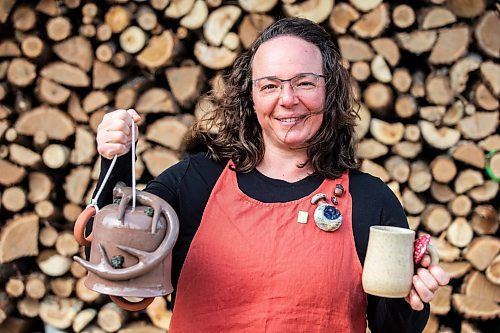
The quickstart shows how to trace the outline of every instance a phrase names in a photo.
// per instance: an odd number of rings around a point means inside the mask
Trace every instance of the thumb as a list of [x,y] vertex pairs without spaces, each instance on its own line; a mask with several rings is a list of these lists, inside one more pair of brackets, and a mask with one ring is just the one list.
[[137,110],[132,109],[128,109],[127,112],[132,118],[135,123],[139,122],[141,119],[140,115],[135,111]]

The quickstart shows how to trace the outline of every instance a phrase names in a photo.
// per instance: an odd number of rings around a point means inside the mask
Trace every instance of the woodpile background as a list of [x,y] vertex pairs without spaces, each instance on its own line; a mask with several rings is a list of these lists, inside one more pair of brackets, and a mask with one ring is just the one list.
[[99,160],[95,148],[95,128],[105,113],[116,108],[134,108],[144,116],[138,148],[137,178],[144,184],[182,156],[182,138],[193,120],[212,106],[198,96],[222,83],[220,75],[263,29],[277,18],[285,16],[304,16],[321,23],[338,43],[362,104],[358,129],[362,169],[384,179],[402,201],[412,228],[431,235],[440,252],[442,266],[453,276],[450,285],[440,289],[431,307],[432,315],[425,332],[500,332],[499,184],[484,171],[487,163],[497,178],[500,173],[500,137],[498,133],[500,85],[500,3],[486,0],[383,1],[379,0],[267,0],[204,0],[95,1],[75,0],[0,0],[0,285],[0,332],[165,332],[171,318],[164,299],[158,299],[143,313],[126,313],[82,285],[86,272],[69,258],[82,251],[72,237],[73,222],[90,199],[98,173]]

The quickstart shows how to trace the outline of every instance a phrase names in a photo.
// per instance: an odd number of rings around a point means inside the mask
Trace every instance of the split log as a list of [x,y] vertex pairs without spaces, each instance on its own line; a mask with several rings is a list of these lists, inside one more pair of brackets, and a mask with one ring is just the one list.
[[85,72],[78,68],[62,62],[55,62],[49,65],[48,65],[41,69],[40,74],[44,77],[49,78],[58,83],[74,87],[87,87],[91,81]]
[[360,16],[359,12],[347,3],[337,3],[333,8],[330,15],[329,20],[329,25],[336,33],[341,34],[346,34],[347,30],[351,23],[357,21]]
[[5,23],[10,13],[16,2],[16,0],[6,0],[2,2],[0,6],[0,23]]
[[391,148],[391,152],[400,156],[404,158],[412,159],[416,158],[418,154],[422,151],[422,144],[419,142],[413,142],[401,141],[392,146]]
[[500,65],[495,63],[491,61],[486,61],[481,64],[480,69],[481,76],[484,82],[497,98],[500,98],[500,83],[498,79],[497,79],[500,74]]
[[500,286],[492,283],[481,273],[477,271],[472,271],[464,280],[464,282],[461,287],[461,292],[466,295],[473,296],[496,302],[500,302]]
[[370,11],[371,10],[378,6],[382,1],[383,0],[350,0],[350,3],[358,9],[364,12]]
[[431,30],[429,31],[425,30],[423,31],[417,30],[410,33],[397,33],[396,38],[398,42],[402,48],[417,55],[431,50],[436,41],[437,37],[437,33]]
[[461,194],[479,185],[483,185],[484,181],[483,177],[481,173],[475,170],[467,169],[460,172],[454,182],[455,191],[457,194]]
[[76,204],[72,203],[68,203],[64,205],[63,210],[63,216],[66,220],[67,221],[71,222],[76,221],[78,217],[81,213],[83,208]]
[[500,255],[497,255],[495,258],[488,267],[485,272],[487,279],[496,285],[500,285]]
[[460,17],[468,18],[472,18],[481,15],[485,11],[486,7],[486,0],[469,1],[467,0],[449,0],[446,4],[449,9],[456,15]]
[[89,118],[87,114],[84,111],[82,107],[78,96],[74,92],[70,94],[70,96],[67,107],[68,113],[75,121],[80,122],[88,122]]
[[79,245],[76,241],[73,235],[73,233],[67,232],[63,232],[58,235],[55,245],[55,248],[58,253],[64,256],[71,257],[75,255],[79,252]]
[[386,83],[391,82],[392,78],[392,74],[387,64],[384,59],[381,55],[377,55],[372,59],[371,66],[371,72],[373,77],[379,81],[383,83]]
[[451,89],[456,93],[460,93],[464,91],[466,87],[467,82],[469,78],[469,72],[475,71],[480,67],[481,63],[481,58],[476,55],[471,55],[463,58],[455,62],[451,68],[449,73],[450,77],[450,81]]
[[39,219],[37,215],[32,213],[28,213],[17,216],[10,220],[2,227],[2,231],[0,235],[0,263],[6,263],[21,257],[38,255],[38,243]]
[[343,58],[352,62],[359,61],[367,61],[373,58],[374,54],[371,48],[365,43],[351,37],[340,37],[338,40],[339,47]]
[[472,101],[480,108],[486,110],[493,111],[498,109],[500,104],[498,100],[488,89],[484,84],[480,83],[475,85],[473,89],[473,96]]
[[170,3],[167,8],[166,8],[164,13],[166,17],[174,19],[180,18],[190,12],[194,4],[194,0],[171,0]]
[[382,181],[387,182],[391,179],[388,173],[383,166],[369,160],[363,160],[362,164],[361,165],[361,171],[368,173],[372,175],[381,179]]
[[371,121],[370,130],[371,134],[379,141],[387,145],[393,145],[400,141],[404,134],[404,125],[401,123],[388,123],[378,119],[374,118]]
[[105,91],[100,90],[98,91],[92,91],[83,99],[82,104],[83,110],[88,113],[90,113],[106,105],[111,101],[112,97],[110,93]]
[[29,192],[27,197],[30,202],[35,203],[47,199],[52,190],[54,185],[50,178],[46,174],[39,172],[31,172],[29,175]]
[[184,107],[189,107],[195,100],[199,96],[204,78],[203,69],[199,66],[182,66],[184,67],[172,68],[167,69],[165,73],[168,82],[172,92],[179,104]]
[[442,268],[449,274],[451,279],[459,279],[461,278],[467,273],[471,270],[472,266],[469,262],[463,261],[459,261],[457,262],[440,262],[439,265]]
[[71,170],[70,174],[65,178],[65,182],[63,188],[66,194],[66,198],[70,201],[76,204],[83,204],[83,198],[88,186],[90,178],[91,168],[87,167],[80,166]]
[[430,103],[438,105],[448,105],[452,103],[454,95],[451,86],[449,76],[436,73],[431,73],[426,79],[425,84],[426,98]]
[[498,214],[494,207],[490,205],[479,205],[474,208],[471,221],[472,227],[477,234],[482,235],[486,235],[490,234],[492,235],[496,233],[499,227],[500,222],[498,216]]
[[410,166],[407,160],[398,156],[392,156],[386,160],[384,165],[388,172],[391,178],[401,184],[405,183],[408,179],[410,175]]
[[70,269],[71,275],[77,279],[79,279],[84,277],[87,275],[87,271],[84,267],[77,263],[78,262],[72,261]]
[[148,316],[154,325],[154,326],[165,330],[169,329],[172,315],[172,311],[168,310],[166,300],[162,297],[156,297],[152,303],[146,308],[146,312]]
[[208,16],[208,8],[206,2],[201,0],[196,0],[190,12],[183,17],[179,22],[181,26],[191,30],[195,30],[201,28],[205,22]]
[[[178,53],[180,45],[179,41],[172,32],[169,30],[164,32],[159,36],[153,36],[149,41],[147,46],[136,58],[138,63],[151,69],[156,69],[170,64],[174,56]],[[128,52],[132,54],[136,52]]]
[[390,20],[388,6],[387,4],[382,4],[377,7],[368,13],[363,15],[360,19],[356,21],[350,30],[356,35],[361,38],[372,38],[380,36],[389,24]]
[[473,142],[469,141],[465,141],[467,142],[462,142],[457,144],[456,146],[452,148],[451,152],[454,159],[476,167],[480,169],[483,169],[485,165],[485,156],[484,151]]
[[472,228],[465,218],[459,217],[454,220],[448,228],[446,233],[446,237],[449,242],[453,245],[461,248],[469,245],[473,238],[473,230]]
[[454,262],[455,261],[460,257],[460,250],[454,246],[450,244],[444,239],[441,237],[439,238],[431,238],[431,243],[432,243],[437,247],[439,255],[440,261],[450,262]]
[[69,269],[71,264],[71,259],[70,259],[59,254],[54,250],[50,249],[46,249],[39,254],[37,258],[37,262],[38,266],[43,273],[48,276],[52,277],[56,277],[64,275]]
[[451,303],[452,287],[448,285],[439,287],[435,294],[433,299],[430,303],[430,309],[432,314],[437,315],[446,315],[450,311],[451,307]]
[[43,322],[52,326],[56,328],[63,329],[70,327],[74,319],[83,306],[83,302],[76,299],[70,298],[57,298],[52,296],[48,296],[41,302],[40,307],[40,313],[39,315]]
[[442,29],[429,57],[429,62],[432,64],[449,64],[461,57],[467,51],[470,40],[470,33],[468,27],[464,26],[445,29]]
[[120,329],[123,325],[127,317],[127,312],[119,307],[114,303],[106,303],[99,311],[97,317],[97,323],[107,332],[114,332]]
[[409,214],[418,214],[422,213],[425,208],[425,201],[421,198],[415,193],[408,188],[404,188],[402,196],[403,200],[403,204],[405,211]]
[[14,143],[9,145],[9,157],[11,161],[16,163],[21,166],[34,167],[40,164],[41,159],[39,154],[23,146]]
[[75,36],[55,45],[53,48],[54,51],[61,59],[70,64],[78,66],[85,71],[88,72],[92,66],[93,59],[93,55],[91,43],[86,38],[79,36]]
[[[180,150],[184,137],[188,130],[187,126],[182,123],[178,120],[174,118],[170,117],[165,117],[165,118],[158,120],[149,126],[146,135],[147,139],[160,144],[165,147],[167,147],[176,150]],[[168,133],[171,134],[167,136],[163,133]]]
[[78,127],[76,130],[75,143],[75,147],[71,153],[70,162],[76,165],[87,164],[91,163],[93,161],[96,154],[95,141],[95,136],[88,130],[82,127]]
[[79,277],[77,281],[75,287],[75,293],[79,299],[86,303],[92,303],[99,299],[102,295],[92,290],[85,286],[85,277]]
[[415,22],[416,16],[414,11],[410,6],[402,4],[404,5],[399,5],[395,7],[392,13],[392,18],[394,25],[395,25],[400,28],[408,28]]
[[[270,10],[277,4],[278,0],[271,0],[267,1],[257,0],[253,0],[249,1],[245,0],[238,0],[238,2],[242,9],[243,9],[248,12],[253,13],[259,13],[266,12]],[[222,1],[218,0],[214,1],[207,1],[212,8],[214,8],[219,7]]]
[[142,156],[147,169],[153,177],[157,176],[167,168],[173,165],[179,161],[179,157],[173,152],[164,148],[160,147],[157,147],[150,149],[143,153]]
[[444,7],[434,6],[435,7],[425,8],[420,12],[419,16],[420,24],[421,28],[425,30],[439,28],[456,22],[457,20],[456,16],[448,9]]
[[473,266],[475,268],[480,271],[484,271],[489,265],[498,253],[500,249],[500,240],[494,237],[488,236],[483,236],[479,237],[476,237],[471,243],[463,252],[464,258],[468,260]]
[[225,47],[218,47],[210,46],[201,41],[196,41],[194,49],[194,53],[198,61],[204,66],[211,69],[217,70],[222,69],[228,67],[232,65],[236,59],[237,53],[228,49]]
[[128,109],[133,107],[136,103],[138,94],[145,88],[149,81],[143,76],[138,76],[129,81],[121,86],[116,93],[114,100],[116,109]]
[[21,56],[21,52],[17,44],[13,41],[9,40],[5,40],[5,41],[0,42],[0,56],[5,57],[17,57]]
[[443,150],[450,148],[456,144],[460,138],[460,132],[454,129],[446,127],[442,127],[438,129],[430,122],[422,120],[418,122],[423,137],[428,144],[435,148]]
[[90,308],[86,308],[78,313],[75,317],[73,321],[72,328],[74,332],[80,332],[89,324],[93,321],[97,314],[97,310]]
[[283,3],[283,10],[287,16],[302,17],[310,20],[317,23],[320,23],[327,19],[332,10],[334,2],[333,0],[307,0],[303,2],[295,4],[293,3]]
[[364,139],[358,143],[357,150],[357,157],[364,159],[375,159],[388,153],[388,147],[383,144],[373,139]]
[[232,5],[226,5],[218,8],[210,13],[206,21],[203,26],[203,33],[206,41],[211,45],[216,46],[220,46],[225,36],[236,22],[241,14],[241,10],[239,7]]
[[253,42],[263,30],[269,26],[274,22],[274,18],[270,16],[266,15],[256,14],[250,14],[245,16],[239,26],[238,33],[243,46],[247,50]]
[[483,184],[485,185],[478,186],[468,191],[467,195],[471,197],[474,201],[479,202],[486,202],[492,200],[497,194],[499,189],[499,185],[497,182],[491,181],[487,181]]
[[466,318],[482,319],[484,320],[488,319],[492,319],[500,315],[500,307],[494,302],[486,300],[482,298],[471,296],[459,294],[454,294],[452,297],[452,303],[454,308],[461,314]]
[[70,90],[47,78],[41,77],[37,82],[37,86],[35,90],[40,97],[42,101],[52,105],[58,105],[66,102],[71,94]]
[[500,41],[497,36],[498,27],[500,24],[500,19],[498,16],[498,14],[493,11],[487,11],[485,15],[481,17],[474,31],[476,39],[478,43],[479,48],[487,55],[496,58],[500,58]]
[[136,104],[135,108],[140,114],[155,113],[165,112],[166,113],[178,113],[179,111],[178,107],[173,98],[170,92],[164,89],[160,88],[151,88],[141,95]]
[[121,70],[117,69],[111,65],[97,60],[94,63],[92,75],[93,79],[93,89],[103,89],[114,83],[122,81],[125,75]]
[[131,15],[128,10],[121,6],[113,6],[108,9],[105,15],[105,22],[111,29],[112,33],[119,33],[123,31],[129,24],[131,17]]

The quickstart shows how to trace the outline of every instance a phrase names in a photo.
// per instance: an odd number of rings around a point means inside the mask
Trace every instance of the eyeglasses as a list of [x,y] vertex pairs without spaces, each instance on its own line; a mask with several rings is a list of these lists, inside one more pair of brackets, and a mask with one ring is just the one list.
[[324,78],[324,75],[312,73],[301,73],[289,79],[282,79],[272,76],[259,78],[251,81],[257,90],[258,94],[262,96],[274,98],[279,96],[285,82],[289,82],[294,92],[295,93],[302,96],[315,93],[320,84],[320,78]]

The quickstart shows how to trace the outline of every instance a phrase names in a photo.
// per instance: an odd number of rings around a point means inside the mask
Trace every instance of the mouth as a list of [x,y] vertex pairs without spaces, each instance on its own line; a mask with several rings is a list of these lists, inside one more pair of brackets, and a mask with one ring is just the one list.
[[307,116],[300,116],[296,117],[290,117],[274,118],[283,124],[289,125],[291,124],[295,124],[303,120]]

